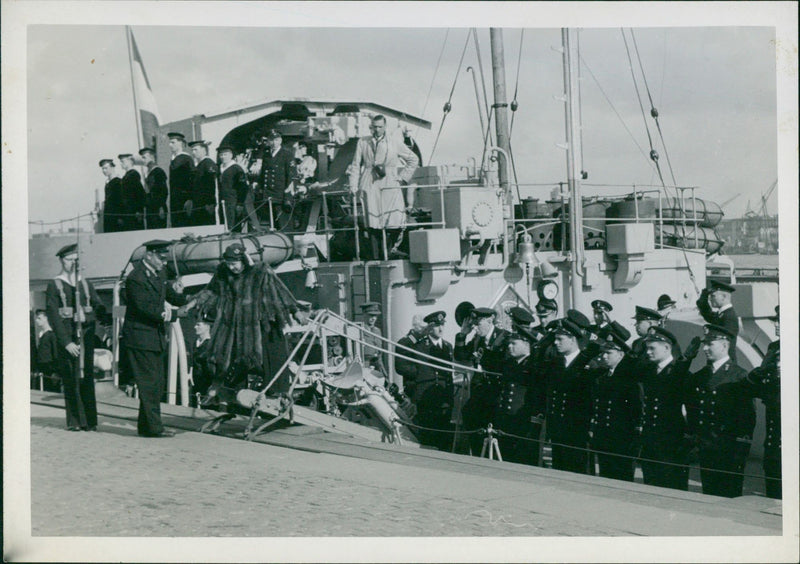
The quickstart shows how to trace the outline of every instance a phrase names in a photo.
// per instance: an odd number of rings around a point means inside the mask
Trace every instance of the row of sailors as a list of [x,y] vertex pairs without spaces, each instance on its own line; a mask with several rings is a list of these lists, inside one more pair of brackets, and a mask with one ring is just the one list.
[[[282,136],[274,129],[267,136],[269,144],[254,164],[253,172],[260,180],[252,186],[243,165],[236,161],[233,146],[221,144],[217,149],[219,164],[209,156],[209,143],[203,140],[188,142],[192,155],[186,152],[186,139],[183,134],[175,132],[168,134],[171,155],[169,174],[156,164],[155,150],[149,146],[139,150],[140,161],[146,168],[144,180],[135,167],[136,163],[133,153],[117,155],[124,175],[117,177],[113,158],[100,159],[99,166],[106,177],[104,209],[104,231],[108,232],[167,227],[168,213],[170,227],[209,225],[216,223],[217,189],[219,197],[219,220],[232,229],[242,231],[244,223],[248,223],[251,230],[260,229],[261,219],[275,225],[276,218],[269,217],[271,208],[274,214],[279,213],[289,190],[301,191],[301,185],[312,177],[316,169],[316,161],[307,154],[307,145],[300,141],[293,152],[281,146]],[[274,206],[263,205],[268,197]]]
[[[446,450],[480,453],[484,435],[470,432],[490,425],[504,432],[497,438],[505,461],[537,465],[542,427],[546,420],[546,438],[552,442],[552,468],[593,474],[595,453],[600,476],[633,481],[636,458],[640,463],[645,484],[687,490],[689,463],[700,462],[703,493],[732,497],[742,495],[743,471],[755,427],[754,397],[762,398],[768,409],[764,461],[767,496],[780,498],[780,404],[779,341],[772,344],[762,366],[747,374],[730,356],[737,336],[725,326],[706,324],[703,338],[696,337],[682,355],[675,335],[661,326],[664,317],[650,308],[636,307],[637,338],[629,346],[630,332],[607,315],[614,309],[602,299],[592,302],[596,324],[574,309],[558,320],[556,302],[544,299],[537,304],[538,325],[528,310],[516,307],[508,311],[514,331],[507,331],[495,325],[496,310],[461,303],[454,314],[461,328],[452,345],[441,338],[446,312],[435,312],[422,319],[415,317],[410,332],[398,341],[397,354],[414,358],[413,351],[478,369],[463,388],[449,367],[438,369],[397,356],[395,364],[397,373],[403,376],[405,392],[416,405],[421,442]],[[692,373],[689,366],[702,347],[708,362],[701,370]],[[459,410],[466,441],[453,440]],[[778,307],[773,320],[778,328]]]

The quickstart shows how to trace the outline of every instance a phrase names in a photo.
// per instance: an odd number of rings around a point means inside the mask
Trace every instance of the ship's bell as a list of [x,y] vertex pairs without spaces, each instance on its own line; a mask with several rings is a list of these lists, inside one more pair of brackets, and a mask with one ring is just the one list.
[[536,262],[536,258],[534,252],[534,245],[531,237],[527,232],[523,236],[522,241],[518,244],[516,262],[520,264],[532,264]]

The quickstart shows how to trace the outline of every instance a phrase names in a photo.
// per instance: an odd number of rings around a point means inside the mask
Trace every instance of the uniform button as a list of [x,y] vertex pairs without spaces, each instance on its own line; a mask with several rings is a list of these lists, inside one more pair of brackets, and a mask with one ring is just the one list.
[[700,419],[699,424],[703,425],[701,424],[704,424],[704,422],[705,421],[701,420]]
[[715,390],[711,392],[713,393],[711,394],[716,395],[717,393],[717,391]]
[[699,392],[700,392],[700,388],[698,387],[696,387],[696,391]]
[[700,403],[703,404],[704,402],[704,400],[700,400]]

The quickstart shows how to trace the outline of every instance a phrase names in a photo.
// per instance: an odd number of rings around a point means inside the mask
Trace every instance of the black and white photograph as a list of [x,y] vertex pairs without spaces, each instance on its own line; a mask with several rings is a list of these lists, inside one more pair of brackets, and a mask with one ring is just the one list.
[[797,3],[785,2],[644,3],[536,2],[12,2],[2,1],[4,558],[8,561],[490,562],[577,561],[789,562],[798,560],[798,359],[791,353],[781,364],[780,335],[798,343]]

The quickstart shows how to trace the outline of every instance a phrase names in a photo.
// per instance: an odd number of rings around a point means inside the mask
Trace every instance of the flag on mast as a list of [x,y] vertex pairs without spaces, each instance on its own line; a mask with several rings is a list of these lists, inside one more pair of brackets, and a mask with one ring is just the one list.
[[155,98],[145,71],[142,59],[132,32],[128,27],[128,32],[130,40],[130,60],[135,103],[140,124],[141,141],[143,146],[153,146],[160,120]]

